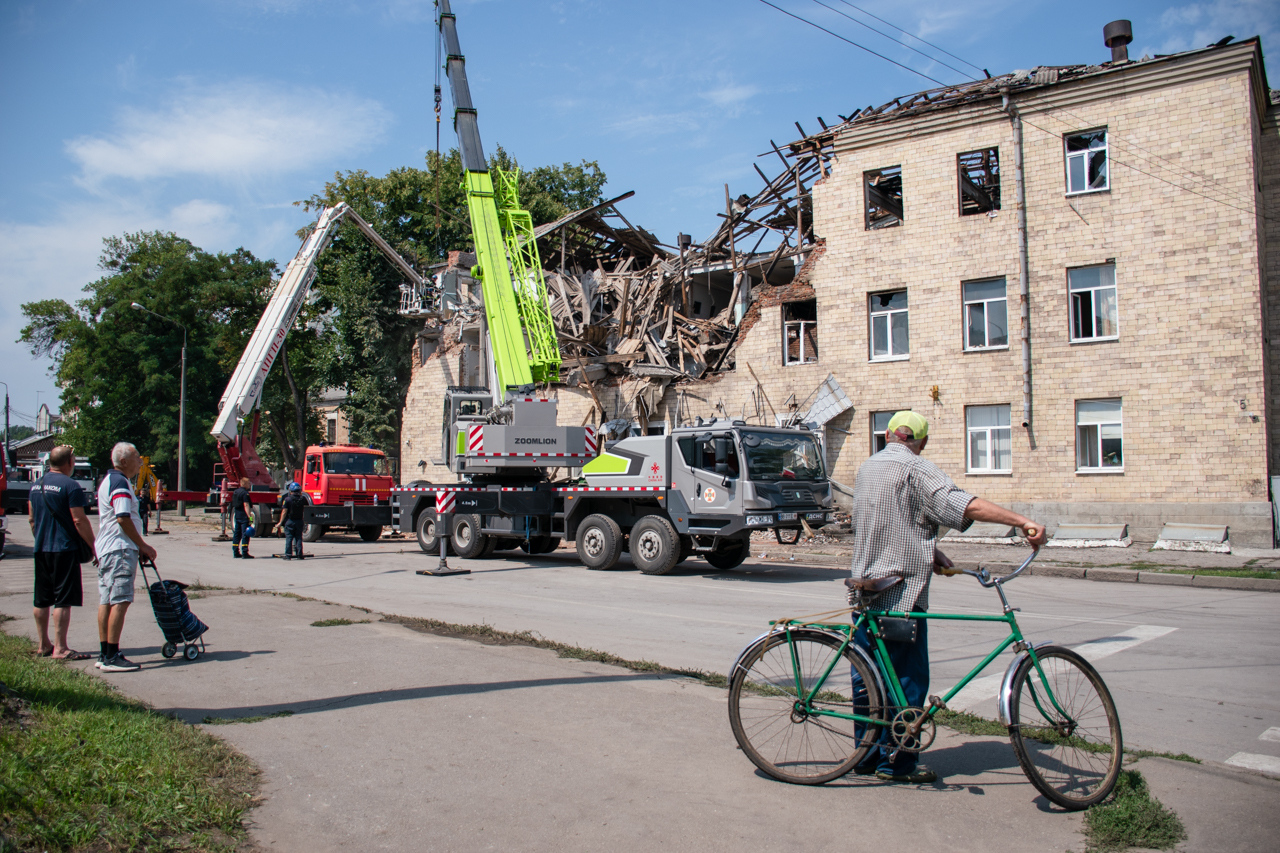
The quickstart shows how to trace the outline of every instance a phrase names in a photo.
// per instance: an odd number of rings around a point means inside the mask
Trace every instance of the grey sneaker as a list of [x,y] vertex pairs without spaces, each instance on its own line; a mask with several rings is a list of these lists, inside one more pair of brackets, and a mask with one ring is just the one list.
[[113,658],[103,661],[101,667],[102,671],[117,672],[136,671],[140,669],[140,665],[129,660],[122,654],[116,654]]
[[104,657],[101,653],[97,657],[95,664],[96,669],[102,669]]
[[889,772],[876,772],[876,778],[882,781],[898,783],[915,784],[927,784],[937,781],[937,774],[921,764],[913,770],[903,774],[896,774]]

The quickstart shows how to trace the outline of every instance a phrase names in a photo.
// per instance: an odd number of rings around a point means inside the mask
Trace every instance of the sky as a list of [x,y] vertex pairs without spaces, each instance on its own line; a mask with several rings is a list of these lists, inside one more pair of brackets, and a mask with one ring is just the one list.
[[[400,166],[419,166],[437,141],[433,109],[437,41],[432,0],[261,0],[89,2],[0,2],[0,382],[8,384],[13,424],[31,424],[39,403],[60,404],[49,363],[19,343],[25,302],[56,297],[74,302],[102,273],[97,265],[104,238],[145,230],[171,231],[210,251],[248,250],[283,267],[299,248],[295,232],[314,217],[292,204],[317,192],[335,172],[362,169],[378,176]],[[762,188],[752,164],[776,175],[770,140],[783,144],[839,115],[980,72],[1107,61],[1101,28],[1115,18],[1133,21],[1132,57],[1202,47],[1225,36],[1262,36],[1264,55],[1280,34],[1280,0],[1220,0],[1204,3],[1001,0],[769,0],[775,5],[882,55],[883,59],[754,0],[454,0],[459,34],[486,152],[500,144],[527,166],[595,160],[608,176],[606,194],[637,193],[620,207],[627,218],[671,245],[680,230],[702,239],[714,230],[727,183],[733,196]],[[440,147],[454,147],[449,86],[444,79]],[[878,34],[868,26],[933,56],[932,60]]]

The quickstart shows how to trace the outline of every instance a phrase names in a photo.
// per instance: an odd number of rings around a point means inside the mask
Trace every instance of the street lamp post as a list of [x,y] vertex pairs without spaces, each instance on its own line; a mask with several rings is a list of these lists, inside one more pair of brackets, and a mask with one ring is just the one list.
[[[148,309],[136,302],[132,302],[131,307],[136,310],[142,311],[178,326],[183,332],[183,343],[181,353],[180,398],[178,449],[178,478],[177,491],[182,492],[186,491],[185,417],[185,393],[187,338],[187,329],[183,324]],[[178,500],[177,505],[179,515],[185,518],[186,512],[185,500]]]

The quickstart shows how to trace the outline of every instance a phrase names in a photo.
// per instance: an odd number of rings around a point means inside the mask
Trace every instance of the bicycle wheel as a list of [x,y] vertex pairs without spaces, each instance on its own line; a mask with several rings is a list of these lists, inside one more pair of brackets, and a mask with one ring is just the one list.
[[1121,727],[1112,697],[1098,673],[1083,657],[1064,647],[1049,646],[1037,651],[1041,668],[1057,704],[1056,708],[1029,657],[1015,675],[1012,685],[1010,738],[1020,764],[1029,781],[1050,801],[1069,810],[1081,810],[1104,800],[1113,790],[1121,767],[1123,755]]
[[[806,693],[811,692],[839,652],[841,640],[823,632],[792,630],[790,646],[785,633],[771,634],[743,653],[731,677],[729,699],[729,713],[732,730],[741,749],[757,767],[777,780],[799,784],[821,784],[843,776],[864,758],[882,730],[880,726],[856,724],[850,720],[812,714],[798,702],[792,652],[799,663],[800,681]],[[880,720],[882,708],[878,683],[869,665],[848,646],[809,707],[850,713],[857,705],[857,713]]]

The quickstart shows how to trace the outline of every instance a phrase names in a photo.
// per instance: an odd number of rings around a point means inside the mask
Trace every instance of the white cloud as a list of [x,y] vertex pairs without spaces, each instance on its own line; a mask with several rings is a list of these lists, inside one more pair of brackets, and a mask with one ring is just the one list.
[[1264,48],[1280,37],[1280,0],[1218,0],[1210,3],[1196,3],[1168,8],[1160,17],[1156,33],[1153,37],[1138,31],[1137,36],[1159,46],[1135,51],[1131,46],[1130,55],[1136,57],[1144,53],[1157,53],[1164,54],[1205,47],[1229,35],[1241,39],[1257,35],[1262,36]]
[[137,180],[196,175],[222,179],[245,179],[279,174],[305,168],[366,146],[377,140],[392,120],[387,110],[376,101],[313,89],[292,88],[248,82],[239,82],[219,87],[189,88],[162,108],[151,110],[128,108],[120,113],[117,130],[109,134],[81,137],[66,143],[68,153],[80,165],[82,182],[91,188],[112,177]]
[[737,85],[731,84],[721,86],[715,89],[701,93],[701,96],[717,106],[730,108],[739,106],[762,91],[757,87],[750,85]]

